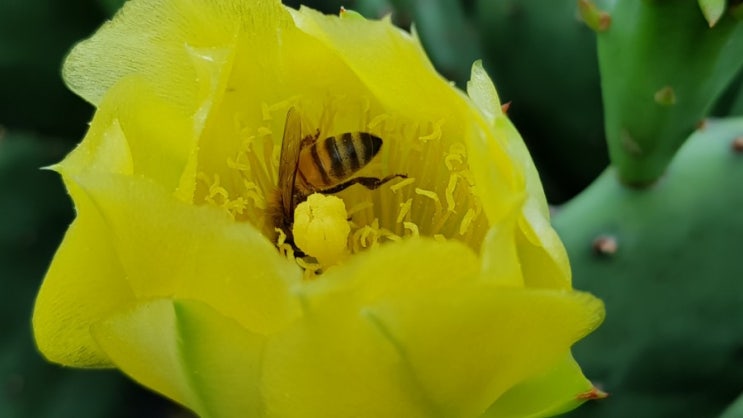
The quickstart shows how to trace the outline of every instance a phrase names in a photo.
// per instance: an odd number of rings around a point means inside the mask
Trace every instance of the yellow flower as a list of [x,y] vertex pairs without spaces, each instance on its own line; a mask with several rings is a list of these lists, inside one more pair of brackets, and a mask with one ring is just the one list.
[[[64,66],[64,78],[73,90],[98,107],[84,142],[55,168],[62,176],[78,212],[53,261],[38,297],[33,320],[38,347],[49,360],[75,367],[117,367],[134,379],[207,417],[501,417],[544,416],[572,408],[596,393],[570,355],[570,346],[601,323],[604,306],[594,297],[572,290],[567,254],[551,226],[540,182],[521,138],[501,110],[495,89],[479,63],[475,63],[466,96],[436,74],[416,38],[385,21],[368,21],[351,12],[326,17],[311,9],[289,10],[277,0],[131,0],[117,16],[71,52]],[[301,132],[323,137],[365,131],[384,140],[380,153],[357,174],[376,178],[402,174],[373,191],[357,185],[335,194],[342,202],[313,199],[296,215],[295,238],[309,240],[307,256],[297,251],[271,217],[285,120],[292,107],[301,115]]]

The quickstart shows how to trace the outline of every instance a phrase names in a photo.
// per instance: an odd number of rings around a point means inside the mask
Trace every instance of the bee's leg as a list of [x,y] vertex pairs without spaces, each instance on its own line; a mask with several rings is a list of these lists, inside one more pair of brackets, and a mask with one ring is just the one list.
[[319,192],[325,194],[332,194],[337,193],[355,184],[359,184],[370,190],[374,190],[382,185],[395,178],[407,178],[407,175],[401,174],[394,174],[383,178],[382,179],[373,177],[356,177],[327,189],[320,190]]
[[308,135],[302,138],[301,142],[300,143],[300,149],[304,148],[310,145],[311,145],[317,141],[320,135],[320,131],[318,128],[316,132],[314,135]]

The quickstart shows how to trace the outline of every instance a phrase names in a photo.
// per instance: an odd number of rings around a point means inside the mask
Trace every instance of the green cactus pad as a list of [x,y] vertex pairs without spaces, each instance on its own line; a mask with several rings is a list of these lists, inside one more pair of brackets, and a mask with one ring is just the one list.
[[709,121],[685,143],[663,177],[651,187],[641,190],[628,188],[620,182],[614,169],[607,170],[594,184],[558,212],[554,222],[568,250],[574,271],[574,287],[591,292],[605,301],[607,314],[603,326],[576,346],[574,352],[587,377],[610,394],[608,399],[587,404],[570,416],[598,418],[641,416],[658,418],[671,417],[710,417],[719,415],[743,389],[743,149],[736,150],[736,143],[743,143],[743,118]]
[[610,1],[611,27],[606,31],[598,33],[598,46],[605,114],[606,133],[612,161],[624,182],[636,186],[647,186],[662,176],[665,169],[682,143],[708,113],[715,100],[724,90],[743,66],[743,24],[728,14],[722,16],[711,29],[695,1],[686,0],[656,1]]

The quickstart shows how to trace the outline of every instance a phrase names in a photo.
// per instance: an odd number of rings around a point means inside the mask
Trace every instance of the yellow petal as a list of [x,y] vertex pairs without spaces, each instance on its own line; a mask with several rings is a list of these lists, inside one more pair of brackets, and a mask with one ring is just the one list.
[[102,106],[96,113],[90,129],[82,143],[60,163],[56,166],[57,170],[69,175],[84,170],[98,171],[147,177],[156,181],[171,190],[175,190],[180,186],[182,176],[195,147],[197,131],[190,116],[175,108],[168,102],[154,95],[151,87],[142,77],[131,76],[124,79],[107,93],[103,101]]
[[480,415],[499,397],[512,387],[526,379],[545,372],[563,358],[571,345],[596,327],[602,319],[603,309],[601,302],[587,294],[505,288],[474,284],[444,291],[422,291],[418,295],[398,298],[389,298],[366,310],[377,320],[395,346],[403,353],[413,373],[429,398],[435,400],[447,417],[468,417]]
[[77,187],[68,187],[69,192],[75,199],[78,216],[70,227],[54,258],[43,282],[35,303],[33,318],[33,327],[36,344],[44,356],[51,361],[71,366],[84,367],[109,367],[113,365],[93,340],[89,330],[91,324],[110,313],[134,301],[135,296],[126,280],[126,274],[119,262],[116,252],[110,240],[108,228],[93,202]]
[[[517,248],[523,269],[525,283],[528,287],[562,289],[567,290],[571,288],[571,272],[567,253],[556,232],[545,218],[534,218],[541,219],[538,223],[530,224],[522,218],[521,227],[516,232],[516,240]],[[534,225],[540,227],[539,232],[531,232]]]
[[479,59],[472,66],[470,79],[467,83],[467,93],[480,112],[484,115],[487,122],[492,125],[496,117],[502,116],[503,113],[499,97],[492,81],[483,67],[482,63]]
[[[564,361],[572,343],[599,324],[603,312],[599,301],[571,291],[565,251],[552,228],[539,178],[520,137],[501,110],[494,87],[480,66],[476,65],[469,99],[436,74],[416,38],[385,22],[367,21],[359,16],[327,17],[308,9],[287,12],[279,1],[134,0],[95,36],[74,49],[63,70],[68,83],[91,102],[102,104],[88,140],[58,167],[81,211],[64,254],[39,299],[35,321],[41,347],[55,344],[84,356],[49,348],[64,363],[80,365],[109,365],[111,361],[143,383],[207,416],[360,417],[473,417],[486,413],[540,413],[558,408],[558,398],[574,402],[573,392],[547,389],[557,379],[572,379],[567,389],[586,384],[579,371]],[[406,161],[406,153],[385,151],[377,168],[410,167],[408,188],[395,192],[419,195],[427,212],[460,212],[447,230],[466,241],[467,226],[476,230],[474,243],[442,242],[403,237],[387,224],[378,229],[403,242],[385,244],[354,255],[327,269],[313,282],[302,282],[300,268],[283,258],[257,229],[273,228],[265,219],[265,197],[276,186],[276,166],[286,112],[291,107],[303,108],[303,124],[330,134],[375,128],[384,133],[387,150],[436,149],[442,176],[431,175],[429,152],[410,152],[419,166]],[[78,288],[89,283],[89,273],[114,281],[116,295],[102,294],[108,306],[70,312],[97,295]],[[371,199],[385,220],[405,220],[413,199]],[[213,185],[229,204],[253,191],[254,204],[229,213],[191,203],[221,205],[209,195]],[[113,265],[77,268],[88,242],[102,243],[103,262]],[[415,223],[403,222],[413,236],[436,234]],[[529,406],[520,405],[525,397],[543,390],[546,398]],[[68,275],[86,274],[64,289]],[[342,198],[359,197],[348,189]]]
[[575,408],[587,400],[585,395],[591,391],[594,386],[583,375],[580,368],[571,355],[567,355],[564,359],[546,372],[514,387],[505,393],[489,408],[482,418],[530,418],[554,416],[567,412]]
[[369,418],[387,417],[426,418],[437,415],[432,413],[429,402],[421,394],[416,383],[405,369],[398,353],[361,311],[324,304],[285,331],[271,338],[266,348],[263,387],[266,401],[268,416],[292,418],[342,418],[346,417]]
[[397,28],[389,20],[377,21],[361,19],[339,19],[335,16],[324,15],[317,11],[304,7],[298,11],[290,10],[297,27],[316,38],[337,55],[386,108],[396,110],[403,114],[413,115],[428,112],[436,107],[438,111],[456,109],[456,102],[462,103],[462,98],[436,72],[417,39]]
[[134,293],[138,298],[177,297],[204,301],[224,315],[235,319],[253,332],[269,332],[282,326],[299,312],[296,302],[289,294],[288,287],[301,277],[300,268],[279,255],[271,243],[249,224],[235,223],[219,210],[207,207],[194,207],[178,201],[156,185],[146,180],[98,173],[82,173],[71,179],[83,189],[95,203],[108,228],[108,236]]
[[127,75],[138,74],[145,77],[153,85],[157,96],[164,97],[183,108],[192,110],[202,102],[203,86],[200,79],[203,75],[197,67],[185,65],[194,59],[193,51],[204,48],[231,49],[237,35],[264,25],[274,31],[289,22],[287,13],[278,1],[239,1],[205,2],[140,0],[126,3],[123,8],[113,19],[98,30],[96,35],[78,44],[67,57],[63,70],[63,75],[68,87],[93,104],[99,104],[106,91]]
[[508,217],[505,221],[490,228],[483,242],[481,250],[481,271],[482,277],[496,285],[512,287],[524,287],[525,283],[522,268],[522,261],[518,252],[515,239],[516,227],[516,220]]
[[518,132],[502,110],[495,86],[480,62],[478,61],[473,64],[471,72],[471,78],[467,85],[467,93],[479,110],[485,117],[487,122],[496,131],[495,138],[507,146],[509,155],[520,165],[520,170],[524,172],[527,191],[527,205],[535,205],[544,217],[549,217],[549,211],[539,175],[523,140]]
[[141,383],[190,408],[202,416],[213,417],[261,416],[263,407],[260,393],[261,357],[265,341],[264,337],[248,332],[233,320],[218,314],[215,310],[200,302],[161,299],[139,303],[101,321],[93,326],[92,333],[100,346],[120,369]]
[[476,254],[464,244],[454,241],[439,242],[427,239],[412,238],[396,243],[391,243],[349,259],[347,263],[328,270],[320,280],[309,283],[301,289],[300,295],[305,301],[305,309],[311,309],[322,304],[337,305],[349,303],[362,306],[390,296],[414,294],[427,289],[438,289],[456,287],[468,280],[473,280],[477,277],[479,264]]
[[504,143],[512,160],[517,162],[519,171],[524,174],[524,184],[520,188],[525,189],[523,206],[518,234],[518,247],[527,286],[569,289],[571,276],[567,254],[558,236],[550,224],[549,210],[539,175],[522,138],[514,126],[502,111],[495,87],[479,61],[472,66],[471,80],[468,84],[469,95],[495,131],[494,137]]
[[410,239],[397,243],[391,243],[352,258],[345,264],[331,268],[322,278],[298,289],[306,315],[291,328],[270,341],[266,359],[266,379],[264,383],[270,394],[266,404],[274,405],[276,416],[299,417],[436,417],[438,406],[422,392],[404,357],[369,315],[367,307],[392,295],[415,295],[427,289],[451,289],[476,278],[478,261],[471,249],[458,242],[438,242],[420,239]]

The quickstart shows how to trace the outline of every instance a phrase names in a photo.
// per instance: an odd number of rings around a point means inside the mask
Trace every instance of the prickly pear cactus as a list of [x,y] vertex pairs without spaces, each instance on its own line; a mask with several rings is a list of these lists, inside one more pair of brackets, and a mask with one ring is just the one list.
[[[610,418],[631,417],[743,417],[742,400],[730,406],[743,390],[743,211],[743,117],[702,121],[723,91],[729,87],[743,66],[743,22],[735,18],[733,5],[718,0],[610,1],[594,4],[587,0],[580,0],[584,17],[597,32],[602,91],[611,165],[591,186],[561,208],[554,221],[571,257],[575,287],[594,293],[606,302],[607,316],[602,328],[575,347],[575,355],[589,378],[610,394],[608,399],[586,405],[569,415],[573,417]],[[730,90],[724,108],[732,114],[738,114],[740,91]]]
[[[586,375],[610,394],[608,399],[590,402],[568,416],[598,418],[743,418],[743,138],[743,59],[743,2],[733,0],[283,0],[293,8],[302,4],[333,14],[343,5],[374,19],[389,15],[400,27],[414,28],[441,74],[464,87],[474,59],[482,58],[504,102],[513,102],[508,113],[529,145],[552,203],[562,203],[578,193],[553,218],[571,257],[575,287],[594,293],[606,301],[606,322],[573,350]],[[0,69],[0,148],[0,275],[7,292],[0,292],[4,315],[0,325],[0,371],[4,384],[0,396],[0,417],[117,416],[182,416],[182,412],[109,372],[95,374],[56,368],[43,362],[33,347],[28,322],[35,288],[71,216],[69,202],[56,180],[37,168],[60,159],[64,152],[25,132],[65,137],[69,147],[80,138],[91,109],[65,89],[59,77],[59,65],[68,48],[117,11],[125,0],[80,0],[73,2],[30,0],[26,2],[0,2],[0,46],[4,46]],[[739,117],[701,122],[713,107],[715,117]]]
[[599,418],[640,416],[649,417],[713,417],[743,390],[743,214],[743,118],[729,120],[709,121],[687,141],[661,179],[647,190],[631,190],[620,183],[616,169],[609,169],[589,188],[560,210],[554,222],[569,252],[574,272],[574,287],[590,291],[605,300],[607,312],[605,323],[593,334],[577,345],[574,353],[590,379],[610,394],[609,399],[585,405],[570,416]]
[[640,186],[651,183],[661,176],[676,151],[703,117],[709,112],[713,104],[743,66],[743,24],[730,13],[726,13],[715,20],[706,19],[695,0],[678,0],[616,1],[612,0],[606,9],[611,18],[611,23],[607,29],[598,32],[598,49],[607,138],[612,162],[624,182]]

